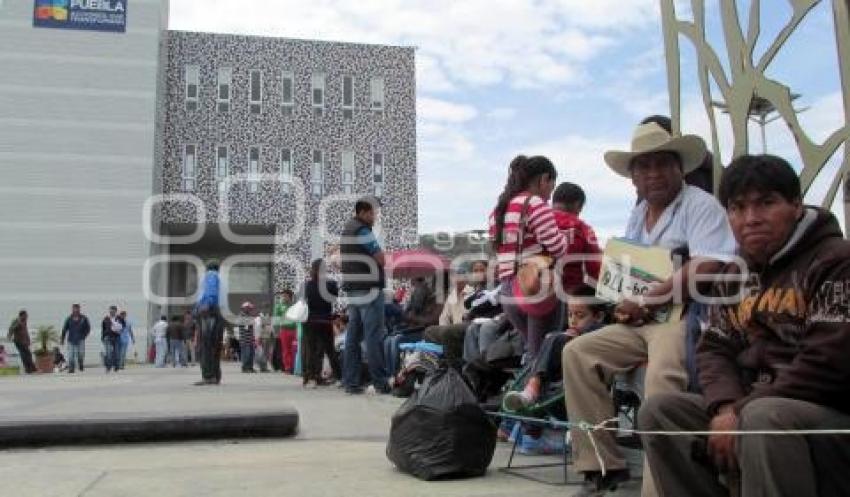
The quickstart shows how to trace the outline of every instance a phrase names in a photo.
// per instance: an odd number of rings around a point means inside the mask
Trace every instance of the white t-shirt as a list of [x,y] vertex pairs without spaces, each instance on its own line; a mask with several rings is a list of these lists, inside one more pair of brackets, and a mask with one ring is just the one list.
[[155,324],[152,329],[152,335],[155,340],[164,340],[167,335],[167,327],[168,325],[166,321],[161,320]]
[[647,201],[642,201],[633,209],[626,228],[626,238],[646,245],[663,247],[672,250],[688,248],[690,257],[702,256],[726,262],[731,260],[736,250],[736,243],[725,211],[717,200],[711,195],[696,187],[684,184],[680,193],[667,207],[651,231],[646,230]]

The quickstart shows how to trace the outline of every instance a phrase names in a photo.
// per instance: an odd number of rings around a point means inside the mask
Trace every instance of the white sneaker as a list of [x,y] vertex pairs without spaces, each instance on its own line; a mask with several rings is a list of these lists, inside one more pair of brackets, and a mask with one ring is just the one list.
[[371,396],[377,395],[377,392],[374,386],[375,385],[370,385],[366,388],[365,393],[368,395],[373,395]]

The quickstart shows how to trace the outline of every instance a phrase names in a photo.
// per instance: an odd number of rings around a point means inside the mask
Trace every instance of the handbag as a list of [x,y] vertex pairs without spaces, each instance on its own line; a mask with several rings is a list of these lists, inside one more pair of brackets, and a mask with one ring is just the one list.
[[550,313],[554,308],[556,302],[555,293],[553,262],[552,257],[545,255],[534,255],[522,258],[522,247],[528,223],[528,210],[531,194],[525,200],[520,219],[520,226],[515,255],[514,270],[515,276],[513,288],[514,296],[519,299],[519,305],[526,314],[541,316]]
[[309,313],[307,305],[305,301],[302,299],[298,301],[288,309],[285,314],[285,319],[292,322],[297,323],[302,323],[307,321],[308,313]]

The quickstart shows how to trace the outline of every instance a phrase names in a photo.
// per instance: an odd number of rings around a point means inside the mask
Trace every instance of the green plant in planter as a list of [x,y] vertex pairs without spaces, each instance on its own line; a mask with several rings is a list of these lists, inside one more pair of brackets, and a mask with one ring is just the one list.
[[59,335],[55,327],[51,325],[52,326],[38,326],[35,337],[35,341],[39,347],[34,353],[37,356],[43,356],[47,355],[51,352],[50,348],[51,346],[59,343],[60,339]]

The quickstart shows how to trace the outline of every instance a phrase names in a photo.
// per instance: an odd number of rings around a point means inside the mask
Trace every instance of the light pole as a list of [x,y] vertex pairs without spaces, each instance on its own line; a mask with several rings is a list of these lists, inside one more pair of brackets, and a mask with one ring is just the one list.
[[[771,101],[754,93],[748,112],[748,119],[760,126],[762,146],[762,153],[767,154],[766,130],[766,126],[781,117]],[[725,102],[712,101],[712,105],[722,110],[723,112],[728,114],[728,106]],[[799,114],[811,108],[807,106],[802,108],[794,109],[795,113]],[[798,99],[801,95],[796,93],[791,95],[792,102]]]

